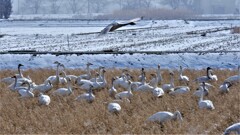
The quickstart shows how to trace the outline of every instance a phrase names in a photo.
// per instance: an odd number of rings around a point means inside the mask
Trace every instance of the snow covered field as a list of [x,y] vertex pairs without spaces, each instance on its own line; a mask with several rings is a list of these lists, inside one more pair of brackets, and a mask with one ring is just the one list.
[[[119,31],[113,32],[103,36],[99,36],[97,32],[101,31],[106,25],[113,21],[72,21],[0,21],[0,34],[7,34],[2,38],[0,38],[0,51],[2,52],[12,50],[26,50],[49,51],[100,51],[104,50],[125,51],[236,51],[240,51],[240,34],[231,34],[230,30],[226,30],[210,33],[205,36],[200,36],[200,33],[210,30],[230,28],[234,26],[240,26],[240,21],[236,20],[226,21],[190,21],[187,25],[183,20],[161,21],[155,21],[155,24],[151,21],[141,21],[135,26],[130,26],[122,28]],[[69,68],[82,68],[86,62],[91,62],[95,63],[95,67],[102,65],[110,68],[115,67],[123,68],[124,67],[138,68],[142,67],[153,68],[160,63],[165,68],[176,68],[181,65],[191,68],[204,68],[207,66],[212,66],[218,68],[235,68],[235,66],[240,64],[240,53],[236,53],[208,54],[201,55],[197,54],[188,53],[180,54],[150,55],[138,54],[130,55],[126,54],[122,55],[83,55],[79,56],[75,55],[69,56],[63,56],[43,55],[34,57],[30,55],[0,55],[1,60],[0,65],[0,69],[16,69],[16,63],[22,63],[27,66],[24,68],[37,68],[52,67],[54,61],[58,60],[65,64]],[[197,33],[199,34],[186,34],[190,32]]]

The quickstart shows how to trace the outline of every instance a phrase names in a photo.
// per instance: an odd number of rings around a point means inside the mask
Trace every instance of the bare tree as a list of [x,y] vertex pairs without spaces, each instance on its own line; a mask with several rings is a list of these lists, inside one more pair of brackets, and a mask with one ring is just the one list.
[[57,14],[59,10],[60,6],[59,5],[59,0],[49,0],[50,2],[51,13],[53,14]]
[[168,5],[174,9],[174,10],[180,7],[182,0],[164,0],[160,2],[162,3],[160,4]]
[[102,1],[98,0],[88,0],[90,5],[90,8],[94,11],[92,12],[98,13],[104,10],[108,4],[109,1],[107,0],[100,0]]
[[78,6],[79,0],[68,0],[68,2],[70,9],[73,14],[76,14],[77,13],[79,9],[79,4]]
[[34,14],[38,14],[42,5],[43,0],[25,0],[23,4],[22,10],[24,11],[29,10],[30,10],[30,12]]

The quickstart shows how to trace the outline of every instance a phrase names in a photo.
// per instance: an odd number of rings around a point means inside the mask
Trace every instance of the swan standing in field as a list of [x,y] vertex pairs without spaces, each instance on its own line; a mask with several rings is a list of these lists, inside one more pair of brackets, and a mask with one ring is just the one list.
[[163,123],[170,120],[174,120],[179,119],[181,121],[183,121],[181,113],[178,111],[177,111],[173,113],[165,111],[161,111],[163,112],[158,112],[154,114],[147,119],[147,121],[154,122]]
[[147,85],[145,78],[146,80],[145,73],[146,72],[143,72],[142,77],[142,84],[136,88],[135,87],[134,91],[143,92],[151,92],[153,89],[153,87],[148,84]]
[[22,82],[18,82],[17,79],[17,77],[16,76],[14,76],[10,78],[13,78],[15,80],[12,84],[7,87],[12,91],[15,91],[19,89],[20,88],[22,87],[20,87],[22,84]]
[[[211,110],[215,109],[214,105],[213,105],[212,101],[208,100],[203,100],[203,96],[204,90],[206,90],[205,86],[203,86],[203,87],[200,99],[199,100],[198,105],[200,109],[211,109]],[[203,82],[203,85],[205,85],[205,82]]]
[[[57,66],[56,75],[52,76],[50,76],[43,82],[46,83],[49,81],[54,85],[58,85],[61,81],[62,80],[66,79],[61,77],[60,76],[59,69],[60,65],[62,67],[64,67],[64,65],[60,63],[57,61],[53,63],[58,65]],[[66,82],[64,81],[63,81],[61,82]]]
[[70,78],[66,78],[67,80],[67,88],[60,88],[53,92],[53,95],[63,96],[67,96],[71,94],[72,93],[71,80]]
[[213,69],[209,67],[207,67],[207,75],[205,76],[198,77],[198,78],[194,80],[199,83],[205,82],[208,82],[212,80],[213,79],[211,71]]
[[151,74],[151,77],[152,75],[154,79],[155,77],[155,82],[153,82],[153,89],[152,90],[153,96],[158,97],[160,97],[164,95],[164,92],[162,88],[160,88],[157,86],[159,81],[158,80],[158,76],[155,74]]
[[108,111],[112,113],[119,113],[121,110],[121,106],[117,103],[109,103],[108,106]]
[[122,74],[121,77],[116,77],[116,78],[113,83],[113,86],[116,88],[120,87],[126,89],[129,87],[129,83],[128,82],[129,80],[127,76],[128,75]]
[[229,77],[228,78],[223,81],[225,82],[229,82],[233,84],[236,83],[240,82],[240,64],[238,67],[238,75],[236,75]]
[[85,81],[83,84],[83,85],[80,86],[80,88],[85,89],[89,89],[91,85],[92,87],[93,85],[93,89],[101,89],[106,87],[107,86],[107,82],[105,76],[105,72],[107,71],[103,70],[103,82],[98,82],[97,79],[97,77],[94,82],[89,81]]
[[29,98],[34,97],[34,95],[31,91],[31,87],[29,82],[27,81],[23,82],[23,85],[26,84],[27,84],[27,86],[29,87],[25,88],[18,89],[18,92],[21,96],[21,98]]
[[93,82],[93,80],[94,82],[96,78],[98,82],[103,82],[103,71],[105,67],[101,66],[98,68],[98,70],[99,76],[94,78],[92,78],[89,80]]
[[225,82],[221,85],[220,85],[219,89],[220,93],[228,93],[229,92],[229,88],[233,85],[229,82]]
[[[1,82],[8,83],[6,84],[10,84],[14,83],[14,80],[16,80],[12,77],[8,77],[1,79]],[[20,74],[15,74],[16,78],[22,78],[23,76],[21,72],[20,67],[24,65],[21,64],[18,64],[18,73]]]
[[108,92],[110,93],[108,94],[112,97],[114,97],[114,96],[117,92],[116,88],[114,87],[113,83],[115,79],[113,76],[111,84],[112,85]]
[[128,87],[127,91],[124,91],[116,94],[115,97],[117,99],[125,99],[123,98],[131,99],[133,95],[131,90],[132,88],[132,86],[131,81],[128,81]]
[[93,87],[92,85],[91,85],[88,91],[88,93],[85,93],[78,96],[75,100],[78,101],[83,101],[84,100],[88,102],[93,102],[95,98],[95,96],[92,91]]
[[165,92],[170,92],[174,90],[174,79],[173,75],[174,75],[171,71],[170,73],[170,84],[163,84],[162,88],[164,91]]
[[231,132],[236,134],[239,135],[240,135],[240,122],[238,123],[236,123],[232,125],[225,129],[224,134],[225,135],[229,135]]
[[80,78],[90,80],[91,79],[91,75],[90,66],[94,64],[88,62],[86,65],[87,67],[86,68],[87,74],[84,74],[79,76]]
[[49,91],[53,88],[53,86],[50,81],[49,79],[48,82],[43,84],[38,85],[33,88],[34,91],[38,91],[44,93],[48,92]]
[[142,82],[144,80],[146,80],[145,71],[144,70],[146,69],[142,68],[141,70],[141,74],[138,78],[138,80]]
[[198,97],[201,97],[202,92],[203,92],[203,96],[207,96],[209,94],[209,90],[205,87],[205,90],[203,90],[203,86],[199,86],[195,92],[192,94]]
[[189,82],[189,78],[188,77],[183,75],[183,70],[181,65],[180,67],[180,71],[179,78],[178,78],[180,82],[184,82],[187,86]]
[[38,98],[39,104],[42,105],[49,105],[51,100],[50,101],[50,97],[47,95],[45,95],[42,93],[41,92]]

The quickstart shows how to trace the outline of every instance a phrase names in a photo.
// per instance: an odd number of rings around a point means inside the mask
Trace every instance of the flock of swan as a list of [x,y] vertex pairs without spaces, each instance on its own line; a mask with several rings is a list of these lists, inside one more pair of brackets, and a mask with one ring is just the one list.
[[[13,76],[1,79],[1,83],[2,82],[9,84],[8,88],[14,92],[18,92],[21,98],[31,98],[35,97],[36,92],[40,93],[38,96],[38,100],[41,105],[49,105],[51,101],[50,96],[46,94],[51,92],[51,96],[67,96],[72,94],[72,83],[74,83],[87,92],[80,95],[75,98],[76,101],[81,101],[94,102],[95,98],[93,91],[98,89],[102,89],[107,87],[107,82],[105,76],[106,71],[104,67],[99,67],[97,74],[92,74],[90,69],[91,63],[87,63],[86,74],[78,76],[74,75],[67,75],[64,69],[65,69],[64,65],[57,61],[53,64],[57,64],[56,74],[48,77],[43,84],[36,85],[30,77],[24,77],[21,70],[22,64],[18,64],[18,73]],[[151,74],[151,79],[148,84],[146,81],[146,73],[143,67],[141,70],[141,75],[138,77],[139,81],[135,82],[131,81],[132,77],[128,72],[128,70],[123,70],[120,76],[113,77],[111,80],[111,86],[108,91],[109,95],[115,100],[109,103],[107,107],[109,112],[114,113],[120,113],[121,109],[120,102],[131,102],[133,96],[134,96],[132,91],[136,92],[146,92],[150,93],[155,97],[161,97],[167,94],[176,96],[176,95],[188,93],[191,90],[188,86],[189,82],[189,78],[183,74],[183,70],[180,65],[180,71],[178,79],[184,85],[180,86],[174,86],[174,73],[170,71],[169,75],[171,79],[169,84],[162,84],[163,78],[162,78],[160,65],[157,66],[156,73]],[[209,89],[214,86],[210,84],[210,83],[218,80],[217,76],[213,74],[213,68],[207,67],[205,76],[201,76],[193,80],[199,84],[197,91],[192,95],[199,97],[198,105],[199,109],[207,109],[211,110],[215,109],[213,102],[204,98],[208,93]],[[147,118],[147,121],[162,123],[166,122],[166,121],[178,119],[178,120],[183,121],[181,113],[178,109],[175,113],[164,111],[158,112]],[[219,87],[219,92],[224,93],[228,93],[230,88],[235,84],[239,83],[240,79],[240,66],[238,66],[238,74],[227,78],[224,81]],[[224,134],[228,134],[231,132],[235,132],[240,135],[240,123],[236,123],[229,127],[225,130]],[[60,84],[65,84],[68,86],[61,88],[59,88],[53,91],[54,86],[58,86]],[[118,92],[117,89],[122,88],[127,91]],[[163,87],[159,87],[160,84]]]

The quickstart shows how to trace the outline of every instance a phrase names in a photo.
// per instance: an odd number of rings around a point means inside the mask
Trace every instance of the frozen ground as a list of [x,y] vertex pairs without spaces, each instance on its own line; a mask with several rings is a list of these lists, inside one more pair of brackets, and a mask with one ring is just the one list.
[[[122,28],[119,31],[113,32],[103,36],[99,36],[97,32],[104,28],[108,24],[113,21],[73,21],[0,21],[0,34],[7,34],[2,38],[0,38],[0,51],[19,50],[55,51],[100,51],[105,50],[128,51],[233,51],[240,50],[240,34],[231,34],[230,30],[225,30],[208,34],[204,37],[200,36],[199,32],[219,29],[230,28],[234,26],[240,26],[240,21],[190,21],[187,25],[183,20],[161,21],[141,21],[135,26],[130,26]],[[140,54],[132,55],[84,55],[78,56],[74,55],[70,56],[60,56],[44,55],[33,57],[30,55],[0,55],[0,69],[15,69],[18,62],[26,65],[25,68],[36,68],[53,67],[52,63],[57,60],[65,63],[68,68],[82,68],[87,61],[95,63],[95,67],[102,65],[110,68],[114,67],[118,67],[122,68],[127,67],[135,68],[146,67],[151,68],[156,67],[157,64],[161,64],[166,68],[176,68],[180,65],[190,68],[204,68],[207,66],[212,66],[216,68],[235,68],[235,66],[240,64],[240,54],[236,53],[218,54],[219,53],[201,55],[197,54],[183,54],[149,55]],[[186,34],[190,32],[195,32],[199,34]]]

